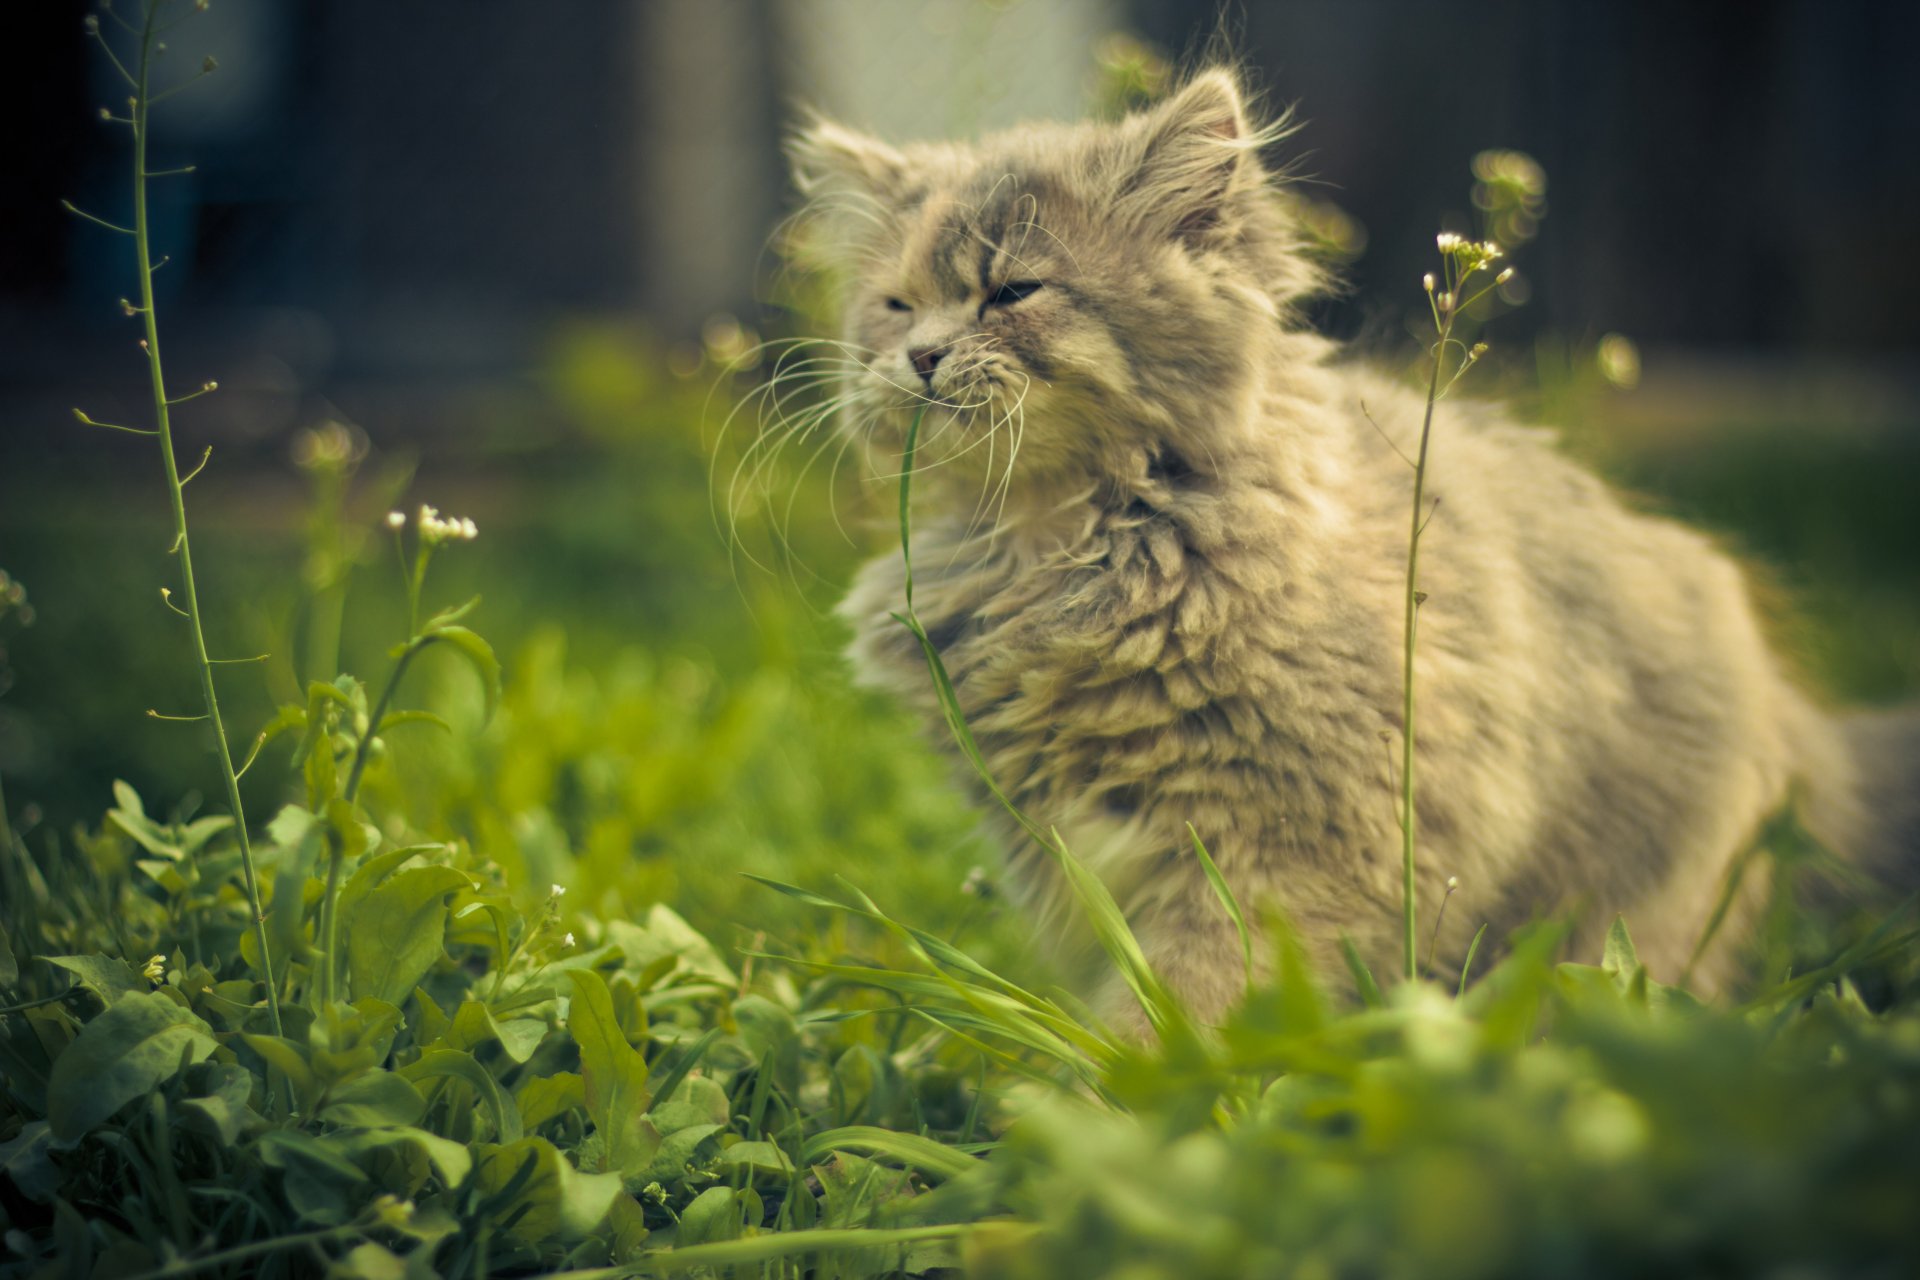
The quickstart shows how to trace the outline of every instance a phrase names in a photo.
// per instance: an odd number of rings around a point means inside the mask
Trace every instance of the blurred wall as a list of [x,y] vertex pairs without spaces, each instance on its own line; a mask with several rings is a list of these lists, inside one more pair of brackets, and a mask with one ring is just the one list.
[[[1083,110],[1100,37],[1129,26],[1178,58],[1225,29],[1274,98],[1301,105],[1300,166],[1371,233],[1348,294],[1320,317],[1339,333],[1390,337],[1440,224],[1469,229],[1466,160],[1484,146],[1519,146],[1541,159],[1551,180],[1546,227],[1523,259],[1535,300],[1508,324],[1584,335],[1617,328],[1649,343],[1788,354],[1839,350],[1895,357],[1920,347],[1920,241],[1911,231],[1920,200],[1920,77],[1911,73],[1920,6],[1855,1],[1287,0],[1229,13],[1172,0],[418,0],[219,0],[173,36],[178,71],[215,52],[222,70],[160,111],[156,162],[198,162],[197,174],[159,184],[155,226],[170,265],[160,278],[182,376],[219,375],[237,393],[204,409],[210,431],[265,440],[336,402],[384,431],[458,431],[475,409],[446,386],[491,387],[526,374],[555,322],[583,314],[635,318],[667,340],[693,332],[714,311],[750,312],[762,291],[767,233],[789,201],[778,136],[798,101],[895,138],[936,136]],[[80,385],[137,407],[139,368],[124,356],[133,331],[112,300],[132,291],[124,244],[59,212],[61,196],[124,217],[125,135],[92,116],[117,94],[81,33],[82,0],[8,5],[5,30],[22,72],[0,78],[0,164],[12,179],[0,185],[0,435],[40,447]]]
[[[1368,250],[1352,271],[1355,298],[1404,297],[1432,258],[1426,228],[1472,229],[1466,162],[1483,147],[1517,147],[1539,158],[1549,176],[1549,217],[1522,267],[1536,278],[1532,304],[1503,325],[1579,334],[1616,329],[1660,345],[1895,354],[1920,348],[1920,239],[1913,231],[1920,214],[1920,7],[1902,0],[1652,0],[1612,3],[1476,0],[1471,4],[1391,0],[1292,0],[1245,4],[1237,42],[1275,100],[1296,103],[1305,127],[1294,141],[1306,173],[1371,232]],[[1212,29],[1180,0],[1133,0],[1140,31],[1173,51],[1189,50]],[[1369,323],[1365,301],[1336,308],[1335,324],[1353,333]]]

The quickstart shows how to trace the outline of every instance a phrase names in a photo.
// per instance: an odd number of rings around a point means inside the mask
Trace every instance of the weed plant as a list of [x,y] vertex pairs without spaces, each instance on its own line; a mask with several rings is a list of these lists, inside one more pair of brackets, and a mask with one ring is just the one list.
[[[671,908],[609,896],[623,836],[584,856],[542,854],[522,801],[564,775],[621,796],[725,751],[725,734],[697,697],[660,700],[661,672],[610,678],[617,697],[568,684],[550,638],[505,676],[478,626],[481,602],[436,608],[476,529],[423,506],[364,531],[341,513],[352,445],[333,440],[340,473],[318,476],[310,591],[341,604],[355,544],[392,534],[402,581],[386,591],[396,639],[376,684],[320,670],[220,773],[227,813],[149,800],[123,784],[101,822],[60,843],[0,823],[0,1275],[435,1277],[439,1276],[1080,1277],[1907,1274],[1920,1270],[1920,939],[1910,909],[1810,929],[1793,892],[1817,860],[1786,817],[1754,849],[1775,864],[1777,922],[1751,991],[1713,1007],[1651,979],[1618,921],[1601,956],[1566,959],[1553,921],[1506,938],[1472,983],[1355,980],[1337,991],[1310,972],[1283,917],[1245,929],[1252,982],[1223,1027],[1202,1033],[1150,971],[1113,902],[1051,832],[1039,829],[1158,1035],[1120,1037],[1046,982],[980,958],[968,919],[929,928],[910,870],[889,871],[883,896],[822,875],[766,877],[739,909],[773,924],[757,943],[718,947]],[[191,15],[184,0],[154,0],[126,30],[110,9],[101,35],[134,81],[134,146],[159,95],[146,92],[158,27]],[[250,831],[232,780],[280,770],[285,804]],[[173,441],[150,292],[140,301],[160,445]],[[340,650],[331,603],[308,614],[308,664]],[[187,539],[181,475],[165,467],[183,575]],[[212,731],[219,673],[202,640],[194,648]],[[969,734],[931,646],[928,664],[963,750]],[[706,830],[700,857],[732,866],[726,831]],[[910,546],[910,457],[898,493],[902,554]],[[904,810],[933,801],[906,790],[871,802]],[[136,218],[133,255],[148,274],[146,224]],[[673,741],[650,756],[634,741],[653,731]],[[201,598],[181,584],[196,638]]]

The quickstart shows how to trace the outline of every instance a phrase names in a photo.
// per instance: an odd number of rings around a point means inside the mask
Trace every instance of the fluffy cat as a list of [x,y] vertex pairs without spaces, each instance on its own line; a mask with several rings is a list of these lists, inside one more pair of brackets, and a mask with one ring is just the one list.
[[[1239,941],[1192,852],[1186,824],[1197,827],[1240,900],[1283,907],[1326,972],[1344,931],[1382,975],[1400,965],[1399,833],[1383,735],[1399,730],[1402,591],[1412,472],[1382,434],[1411,449],[1424,400],[1394,379],[1350,363],[1296,320],[1297,304],[1322,284],[1259,152],[1278,132],[1255,123],[1233,72],[1214,68],[1156,107],[1113,123],[1035,124],[965,144],[890,145],[820,119],[798,132],[791,156],[828,257],[846,280],[840,423],[893,471],[911,415],[924,403],[913,543],[917,603],[996,781],[1110,885],[1155,966],[1203,1018],[1218,1019],[1242,989]],[[1438,942],[1439,970],[1456,972],[1474,929],[1488,921],[1491,938],[1549,911],[1577,911],[1586,954],[1615,913],[1624,913],[1655,977],[1673,980],[1689,959],[1734,858],[1798,779],[1808,783],[1824,838],[1893,861],[1917,828],[1908,768],[1920,755],[1920,721],[1910,714],[1843,721],[1815,708],[1764,643],[1741,571],[1697,532],[1626,509],[1600,482],[1494,407],[1448,400],[1441,408],[1426,491],[1441,503],[1422,546],[1418,821],[1422,941],[1449,876],[1461,885]],[[845,601],[856,677],[915,704],[947,739],[918,646],[896,621],[905,582],[897,549],[864,566]],[[1016,884],[1053,934],[1073,913],[1046,857],[995,809]],[[1754,875],[1720,938],[1734,940],[1763,886]],[[1694,972],[1709,989],[1729,974],[1724,943]]]

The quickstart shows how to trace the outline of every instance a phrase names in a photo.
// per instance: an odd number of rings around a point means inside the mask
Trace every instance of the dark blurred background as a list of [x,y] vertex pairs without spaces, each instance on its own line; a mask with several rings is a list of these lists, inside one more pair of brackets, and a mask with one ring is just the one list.
[[[170,36],[172,71],[186,76],[211,52],[220,70],[155,114],[154,167],[193,162],[196,173],[155,183],[158,284],[170,374],[180,386],[223,385],[178,420],[184,454],[215,446],[215,466],[193,491],[234,644],[266,643],[306,624],[313,581],[309,429],[338,419],[371,454],[354,490],[376,515],[416,470],[413,495],[479,518],[493,549],[463,572],[511,601],[492,621],[508,650],[548,622],[590,662],[630,641],[686,656],[725,691],[797,645],[800,682],[831,678],[832,629],[765,603],[788,587],[742,587],[708,513],[714,358],[791,323],[768,237],[789,203],[780,132],[802,101],[894,139],[942,136],[1099,108],[1216,47],[1235,49],[1272,105],[1296,104],[1304,126],[1288,146],[1306,193],[1336,220],[1348,287],[1313,318],[1381,359],[1405,360],[1436,228],[1474,229],[1468,161],[1488,147],[1525,151],[1546,173],[1545,219],[1517,259],[1528,297],[1493,330],[1507,391],[1620,480],[1729,533],[1782,585],[1781,634],[1839,696],[1888,699],[1918,689],[1920,350],[1920,5],[1840,0],[1641,2],[1298,0],[1227,8],[1152,0],[549,0],[536,6],[493,0],[217,0]],[[178,788],[203,759],[138,710],[193,697],[177,634],[151,591],[165,572],[166,508],[148,443],[75,427],[69,409],[143,422],[144,368],[116,299],[135,291],[125,243],[62,212],[62,196],[114,221],[127,219],[126,133],[96,116],[123,96],[82,31],[83,3],[33,0],[3,15],[14,71],[0,80],[0,566],[29,584],[38,618],[11,638],[14,690],[0,701],[0,777],[70,821],[119,773]],[[298,646],[239,702],[256,712],[297,688],[311,654]],[[850,552],[821,552],[813,603],[830,600]],[[285,585],[304,553],[308,583]]]

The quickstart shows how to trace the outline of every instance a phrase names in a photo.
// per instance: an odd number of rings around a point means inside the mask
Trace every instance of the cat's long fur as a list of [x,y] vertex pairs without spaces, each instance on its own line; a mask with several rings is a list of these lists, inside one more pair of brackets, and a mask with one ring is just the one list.
[[[1387,744],[1399,726],[1402,591],[1412,471],[1384,436],[1411,450],[1424,402],[1416,391],[1352,363],[1294,321],[1295,303],[1320,284],[1258,153],[1265,143],[1232,73],[1202,72],[1168,103],[1115,124],[1034,125],[965,145],[892,146],[817,120],[794,141],[797,178],[847,274],[845,424],[890,463],[915,406],[931,397],[916,491],[916,602],[997,781],[1110,884],[1154,963],[1205,1017],[1219,1016],[1241,986],[1237,936],[1190,850],[1192,822],[1242,901],[1282,905],[1326,965],[1343,930],[1381,973],[1400,960],[1399,842]],[[1824,835],[1839,843],[1908,844],[1915,823],[1864,795],[1848,732],[1798,690],[1763,641],[1740,569],[1699,533],[1625,508],[1600,482],[1494,407],[1448,399],[1441,407],[1427,488],[1439,505],[1423,544],[1418,662],[1419,880],[1424,930],[1450,876],[1460,883],[1438,944],[1441,970],[1454,973],[1478,924],[1504,931],[1553,910],[1576,910],[1592,930],[1624,912],[1655,976],[1677,977],[1706,922],[1731,860],[1799,778],[1811,786]],[[896,620],[905,584],[897,552],[866,565],[845,601],[857,676],[922,708],[945,738],[921,654]],[[1044,856],[1003,821],[1015,879],[1047,920],[1071,915]],[[1882,794],[1902,795],[1920,732],[1912,716],[1873,721]],[[1709,985],[1725,973],[1724,946],[1696,974]],[[1724,937],[1733,939],[1760,886],[1756,876]]]

